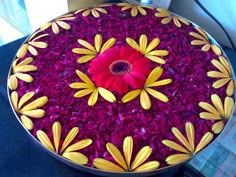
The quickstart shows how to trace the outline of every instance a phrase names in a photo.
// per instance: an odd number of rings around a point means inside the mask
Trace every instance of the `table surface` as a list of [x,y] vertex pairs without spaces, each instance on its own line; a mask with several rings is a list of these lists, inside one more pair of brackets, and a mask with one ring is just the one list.
[[[22,38],[6,45],[0,47],[0,113],[1,111],[0,120],[0,162],[0,177],[77,177],[75,176],[84,177],[96,177],[95,175],[91,175],[84,173],[78,171],[69,167],[53,158],[42,148],[36,146],[29,135],[19,123],[16,119],[12,111],[8,101],[6,87],[7,89],[7,76],[9,68],[17,50],[25,38]],[[226,52],[231,60],[232,65],[236,70],[236,52],[229,49],[225,49]]]

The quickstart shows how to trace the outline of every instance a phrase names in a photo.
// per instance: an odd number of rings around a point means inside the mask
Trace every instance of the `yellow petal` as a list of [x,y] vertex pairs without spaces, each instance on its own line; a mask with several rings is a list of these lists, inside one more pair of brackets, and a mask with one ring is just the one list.
[[116,162],[120,165],[126,170],[128,170],[128,168],[124,159],[124,158],[121,153],[118,149],[118,148],[113,145],[114,144],[108,143],[107,142],[106,147],[108,151]]
[[131,16],[133,17],[137,16],[138,12],[137,8],[136,7],[132,7],[131,12]]
[[74,94],[75,99],[76,98],[80,98],[85,96],[93,92],[94,90],[95,89],[91,89],[89,88],[90,89],[86,89],[78,91]]
[[86,17],[90,15],[91,11],[91,9],[87,9],[89,10],[85,10],[82,14],[82,16]]
[[75,89],[79,89],[90,88],[88,84],[80,82],[75,82],[73,83],[72,83],[68,86],[71,88]]
[[61,152],[63,152],[66,147],[72,142],[79,132],[79,128],[78,127],[74,127],[74,129],[73,127],[67,135],[62,145]]
[[142,90],[140,96],[140,101],[141,105],[145,110],[146,108],[146,110],[151,108],[151,102],[150,98],[145,90]]
[[184,24],[188,26],[189,25],[191,24],[188,22],[188,21],[181,17],[176,16],[176,18]]
[[133,170],[140,166],[142,164],[148,159],[152,152],[152,150],[150,146],[146,146],[142,148],[137,154],[133,162],[132,161],[131,169]]
[[162,56],[166,56],[170,53],[166,50],[156,50],[149,52],[148,55],[153,55]]
[[21,113],[32,118],[40,118],[44,117],[45,113],[45,111],[41,109],[35,109],[37,110],[26,111]]
[[185,148],[178,144],[172,141],[168,140],[163,140],[162,143],[170,148],[180,152],[187,153],[189,153],[188,150],[185,149]]
[[77,62],[83,64],[81,63],[85,63],[93,59],[94,57],[95,59],[95,55],[86,55],[82,57],[81,56],[78,60],[77,58]]
[[227,70],[222,63],[217,60],[213,59],[212,61],[211,59],[211,63],[218,69],[219,69],[219,71],[223,72],[221,73],[229,74]]
[[231,71],[232,73],[231,67],[229,63],[225,57],[221,56],[219,56],[219,59],[221,63],[222,63],[224,67],[228,72],[231,77]]
[[146,87],[153,87],[166,85],[171,83],[173,81],[170,79],[165,79],[163,80],[157,81],[152,83],[152,84],[147,85]]
[[96,18],[99,18],[100,16],[100,14],[95,10],[97,9],[92,9],[91,11],[93,16]]
[[191,146],[192,147],[191,152],[193,152],[195,148],[195,131],[192,123],[188,122],[185,124],[185,128],[188,141]]
[[100,87],[98,87],[98,91],[101,96],[106,100],[109,102],[115,102],[116,100],[115,96],[108,90],[104,88]]
[[125,103],[126,103],[136,98],[141,92],[141,90],[139,89],[135,90],[129,92],[125,95],[122,97],[122,102]]
[[88,100],[88,105],[91,106],[95,105],[98,99],[98,90],[97,89],[93,91]]
[[28,49],[31,54],[35,56],[39,55],[38,54],[38,51],[33,47],[34,46],[28,45]]
[[145,57],[153,61],[154,62],[161,64],[165,64],[167,62],[165,60],[159,57],[146,54]]
[[49,28],[52,24],[50,21],[49,23],[47,23],[41,26],[40,29],[41,30],[43,31]]
[[88,76],[84,73],[77,69],[76,72],[76,73],[80,79],[90,86],[92,88],[94,88],[94,84],[93,83]]
[[220,55],[222,54],[221,50],[218,46],[214,45],[211,45],[211,47],[214,53],[219,56]]
[[62,17],[64,18],[59,18],[59,21],[68,21],[76,19],[76,17]]
[[217,94],[212,94],[211,96],[211,100],[213,104],[217,110],[220,114],[222,116],[224,116],[224,110],[222,102],[220,98]]
[[169,100],[167,96],[162,93],[150,88],[145,88],[146,91],[155,98],[163,102],[168,102]]
[[153,83],[154,82],[159,79],[163,72],[163,69],[161,67],[157,67],[153,69],[149,75],[145,83],[145,86],[149,86],[148,85]]
[[33,110],[41,107],[45,105],[48,101],[48,100],[47,96],[43,96],[39,98],[28,104],[21,109],[21,113],[22,112]]
[[178,19],[174,16],[173,19],[175,26],[179,28],[181,27],[181,24]]
[[[33,39],[32,39],[33,35],[30,37],[32,40],[33,41],[35,41],[39,39],[50,35],[48,34],[44,34],[40,35],[36,37]],[[38,32],[40,32],[39,30]]]
[[59,21],[59,19],[56,23],[62,28],[66,30],[69,30],[71,28],[69,24],[63,21]]
[[199,27],[194,28],[208,41],[209,40],[207,34]]
[[165,25],[166,24],[170,23],[172,19],[172,17],[170,16],[167,17],[161,20],[161,23]]
[[130,168],[130,164],[132,156],[133,148],[133,140],[131,136],[129,136],[125,138],[123,144],[123,151],[126,162],[128,166],[128,168]]
[[96,10],[102,13],[107,14],[107,11],[105,9],[98,7],[97,6]]
[[99,52],[101,48],[102,42],[102,36],[99,34],[98,33],[95,37],[94,42],[95,40],[95,48],[97,52]]
[[161,164],[157,161],[152,161],[145,163],[142,165],[138,167],[133,171],[135,172],[140,172],[151,171],[157,169],[160,165]]
[[100,158],[96,158],[95,160],[94,158],[93,165],[97,168],[105,171],[116,172],[124,172],[124,169],[123,169],[117,165],[105,159]]
[[33,122],[30,120],[32,119],[30,119],[26,116],[25,115],[21,115],[21,117],[20,118],[23,125],[27,130],[32,130],[33,128]]
[[78,43],[83,46],[92,51],[97,52],[96,50],[91,44],[84,40],[80,39],[79,38]]
[[228,119],[232,113],[234,108],[234,102],[233,98],[229,97],[226,97],[224,101],[224,114],[226,119]]
[[140,6],[137,6],[137,9],[140,13],[141,14],[144,16],[148,14],[147,13],[145,9]]
[[223,130],[224,126],[224,125],[223,121],[219,121],[219,122],[214,123],[212,127],[212,131],[216,134],[218,134]]
[[133,7],[131,6],[124,6],[126,7],[122,7],[121,10],[122,11],[128,10],[129,9]]
[[201,108],[213,114],[218,115],[219,115],[219,112],[210,104],[206,102],[200,102],[199,105]]
[[35,92],[29,92],[25,94],[24,94],[19,101],[18,107],[19,109],[29,100],[34,96]]
[[41,130],[38,130],[36,133],[37,137],[42,144],[44,146],[50,150],[52,151],[56,151],[55,150],[49,138],[45,132]]
[[129,46],[137,50],[138,52],[140,49],[140,48],[136,41],[131,38],[126,38],[126,42],[127,42]]
[[15,76],[19,79],[28,83],[31,83],[33,80],[32,76],[28,75],[30,74],[16,73]]
[[17,67],[26,65],[30,64],[33,60],[33,58],[32,57],[28,57],[22,61],[18,64],[17,63]]
[[212,88],[217,88],[215,89],[220,88],[226,84],[230,81],[230,78],[222,78],[224,79],[220,79],[214,82],[212,86],[214,87]]
[[198,40],[195,40],[191,41],[191,44],[194,45],[203,45],[208,43],[208,41]]
[[115,44],[116,40],[115,38],[110,38],[110,39],[106,41],[103,45],[101,49],[101,53],[105,52],[106,50],[110,48]]
[[174,135],[178,140],[178,141],[182,143],[182,146],[183,144],[185,148],[186,148],[190,153],[192,148],[189,142],[187,140],[183,135],[177,128],[174,127],[170,130],[172,130],[172,132]]
[[60,152],[58,150],[61,137],[61,124],[59,122],[55,122],[52,127],[53,139],[55,148],[57,153]]
[[156,13],[160,16],[157,17],[163,17],[170,16],[169,10],[168,12],[166,9],[161,8],[157,8],[156,10],[160,13]]
[[142,34],[139,39],[140,51],[141,53],[145,53],[145,49],[147,48],[147,36],[143,34]]
[[208,73],[207,71],[207,75],[208,77],[217,78],[226,78],[230,76],[226,73],[224,73],[217,71],[209,71]]
[[29,42],[29,44],[35,47],[40,48],[45,48],[49,45],[47,43],[43,42]]
[[15,111],[18,111],[18,105],[17,107],[18,103],[18,93],[15,91],[14,90],[11,94],[11,99],[12,105]]
[[198,34],[199,33],[194,32],[190,32],[189,34],[194,37],[203,41],[206,40],[203,36]]
[[92,144],[92,140],[90,139],[83,139],[85,140],[81,140],[78,142],[69,146],[65,149],[65,152],[68,152],[77,151],[87,147]]
[[234,94],[235,90],[235,84],[233,80],[231,80],[228,85],[226,90],[227,96],[232,96]]
[[65,152],[61,155],[64,157],[78,164],[85,165],[88,163],[88,158],[83,154],[79,152]]
[[205,52],[209,51],[209,50],[211,46],[208,42],[207,44],[203,45],[201,49],[201,50]]
[[221,120],[221,116],[220,116],[218,112],[218,114],[214,114],[207,112],[202,112],[199,114],[200,118],[207,120]]
[[166,163],[170,165],[174,165],[179,164],[191,158],[191,155],[189,154],[173,154],[175,155],[171,155],[166,158]]
[[199,152],[201,150],[207,145],[210,143],[213,138],[213,134],[209,132],[208,132],[206,133],[205,133],[203,137],[201,139],[195,150],[195,153]]
[[72,49],[72,52],[78,54],[92,55],[96,55],[96,52],[92,51],[92,50],[81,48],[76,48]]
[[154,38],[149,44],[146,49],[145,52],[145,54],[149,53],[151,51],[159,45],[160,41],[160,39],[158,38]]
[[37,67],[33,65],[25,65],[21,66],[17,66],[14,71],[17,72],[28,72],[37,70]]
[[54,22],[52,24],[52,30],[54,34],[58,34],[59,33],[59,29],[58,25]]
[[23,44],[19,49],[17,52],[16,56],[20,58],[24,56],[25,56],[26,53],[28,48],[28,44]]
[[8,87],[12,90],[16,90],[18,86],[18,81],[15,75],[14,74],[10,76],[8,80]]

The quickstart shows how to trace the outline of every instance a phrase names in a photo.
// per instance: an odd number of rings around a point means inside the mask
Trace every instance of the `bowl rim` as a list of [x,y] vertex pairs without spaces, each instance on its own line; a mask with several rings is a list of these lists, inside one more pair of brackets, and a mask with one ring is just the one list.
[[[10,106],[17,120],[21,125],[23,128],[31,138],[36,145],[41,147],[45,151],[56,159],[62,162],[67,165],[83,172],[85,172],[96,175],[103,176],[111,176],[118,177],[122,176],[141,177],[154,175],[163,173],[168,172],[169,169],[175,169],[180,167],[202,153],[206,148],[218,140],[227,128],[232,120],[233,114],[235,112],[236,102],[234,105],[233,111],[232,111],[230,116],[222,131],[218,134],[216,138],[212,141],[199,152],[198,153],[193,155],[191,158],[184,161],[180,163],[175,165],[171,165],[155,169],[155,170],[140,172],[114,172],[102,170],[96,168],[78,164],[48,149],[40,143],[38,139],[35,137],[33,135],[30,131],[26,129],[20,120],[19,117],[13,107],[10,95],[11,90],[9,89],[8,85],[8,81],[10,76],[12,72],[12,65],[15,60],[17,57],[16,54],[12,60],[10,67],[8,71],[7,80],[7,95]],[[234,81],[236,81],[234,69],[233,68],[231,62],[221,46],[210,34],[194,22],[179,15],[170,11],[167,9],[171,15],[172,16],[177,16],[182,18],[188,21],[194,28],[199,27],[206,33],[211,43],[216,45],[220,48],[222,52],[221,56],[225,56],[225,57],[229,63],[232,71],[232,76],[231,76]],[[29,39],[32,34],[40,29],[39,27],[38,29],[34,30],[34,32],[28,36],[20,46],[20,47]],[[63,14],[61,15],[66,15],[74,12],[81,9],[77,9]],[[233,96],[235,102],[236,97],[235,92],[236,94],[235,90]],[[110,5],[119,4],[117,3],[105,3],[106,4],[112,4]],[[105,4],[103,3],[98,5],[92,6],[94,7],[99,6]],[[50,22],[56,19],[57,17],[49,21]],[[151,7],[153,6],[148,6]],[[158,8],[153,8],[156,9]]]

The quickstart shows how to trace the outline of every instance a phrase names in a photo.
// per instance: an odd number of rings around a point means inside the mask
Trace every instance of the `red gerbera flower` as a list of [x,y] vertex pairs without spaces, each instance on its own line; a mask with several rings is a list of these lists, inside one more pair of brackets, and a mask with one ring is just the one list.
[[150,72],[150,60],[146,59],[144,55],[138,51],[137,51],[130,47],[126,46],[127,47],[114,47],[109,49],[105,52],[99,55],[94,59],[90,63],[88,71],[92,76],[93,81],[95,82],[97,86],[106,88],[111,91],[116,91],[119,93],[123,93],[128,91],[129,86],[134,89],[141,88],[145,81],[147,76]]

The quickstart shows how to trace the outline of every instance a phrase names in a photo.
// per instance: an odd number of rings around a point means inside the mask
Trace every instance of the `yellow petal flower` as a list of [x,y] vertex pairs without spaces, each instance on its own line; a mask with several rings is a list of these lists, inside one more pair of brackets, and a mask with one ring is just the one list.
[[62,28],[66,30],[69,30],[71,28],[69,24],[63,21],[61,21],[59,20],[55,22]]
[[33,80],[33,78],[28,74],[19,73],[15,73],[15,76],[19,79],[28,83],[31,83]]
[[28,44],[23,44],[19,49],[17,52],[16,56],[19,58],[23,57],[24,55],[25,57],[26,52],[27,54]]
[[130,46],[138,51],[140,50],[140,48],[136,41],[131,38],[126,38],[126,41],[129,45]]
[[123,96],[122,101],[124,103],[126,103],[136,98],[140,95],[141,91],[139,88],[138,90],[134,90],[129,92],[125,95]]
[[39,108],[43,106],[48,102],[48,98],[46,96],[42,96],[44,97],[41,97],[28,104],[21,109],[21,113],[22,112],[33,110]]
[[216,107],[214,107],[210,104],[206,102],[200,102],[199,105],[202,109],[204,109],[209,112],[217,116],[219,116],[219,112],[214,108]]
[[224,79],[220,79],[216,81],[213,83],[212,87],[218,89],[216,88],[220,88],[226,84],[230,81],[230,78],[222,78]]
[[15,75],[11,75],[8,80],[8,86],[11,90],[15,90],[18,86],[18,81]]
[[146,49],[145,52],[145,54],[148,53],[158,46],[160,42],[160,39],[158,38],[154,38],[149,44]]
[[219,71],[223,72],[221,73],[229,74],[229,73],[222,63],[215,59],[211,60],[211,62],[218,70],[219,68]]
[[163,102],[168,102],[169,100],[167,96],[163,94],[162,93],[150,88],[145,88],[146,91],[155,98]]
[[220,114],[215,114],[207,112],[202,112],[199,114],[200,118],[208,120],[220,120],[221,118]]
[[77,151],[87,147],[92,144],[92,140],[90,139],[83,139],[85,140],[81,140],[76,143],[73,144],[69,146],[65,149],[65,152],[68,152]]
[[52,151],[56,151],[55,150],[49,138],[45,132],[41,130],[38,130],[36,133],[37,137],[42,144],[44,146],[50,150]]
[[192,123],[188,122],[185,124],[185,128],[188,141],[192,149],[191,148],[191,152],[194,152],[195,146],[195,131]]
[[65,152],[61,155],[64,157],[71,160],[72,161],[79,164],[84,165],[88,163],[88,158],[86,156],[79,152]]
[[146,146],[142,148],[137,154],[133,162],[132,161],[131,169],[133,170],[135,169],[145,162],[151,154],[152,152],[152,148],[151,150],[150,146]]
[[71,88],[78,89],[91,88],[88,84],[81,82],[76,82],[72,83],[69,85]]
[[224,101],[224,114],[226,119],[228,119],[232,113],[234,108],[234,102],[233,98],[229,97],[226,97]]
[[67,135],[62,145],[61,152],[63,152],[66,147],[72,142],[79,132],[79,128],[78,127],[74,127],[74,129],[73,127]]
[[218,134],[223,130],[224,126],[224,125],[223,121],[219,121],[219,122],[214,123],[212,127],[212,131],[216,134]]
[[110,143],[107,143],[106,147],[108,151],[117,163],[122,166],[125,170],[128,170],[128,168],[124,159],[121,153],[118,149],[117,147]]
[[52,24],[52,30],[54,34],[59,34],[59,29],[58,25],[54,22]]
[[167,164],[171,165],[175,165],[183,162],[191,158],[191,155],[189,154],[173,154],[175,155],[171,155],[166,158],[166,160]]
[[145,163],[142,165],[138,167],[133,171],[135,172],[142,172],[149,171],[157,169],[160,165],[160,163],[156,161],[152,161]]
[[109,91],[108,90],[101,87],[98,87],[98,91],[101,96],[106,100],[110,102],[115,102],[116,100],[115,96]]
[[107,160],[100,158],[96,158],[93,162],[93,164],[96,168],[101,169],[106,171],[117,172],[124,172],[124,169],[123,169],[117,165]]
[[125,138],[123,144],[123,149],[124,155],[128,168],[130,168],[131,158],[132,158],[133,146],[133,140],[131,136],[129,136]]
[[149,86],[148,85],[153,83],[154,82],[159,79],[163,72],[163,69],[161,67],[157,67],[153,69],[146,80],[145,85],[145,86]]
[[75,99],[76,98],[80,98],[85,96],[88,95],[94,91],[94,89],[92,89],[88,88],[90,89],[86,89],[78,91],[74,94]]
[[98,90],[96,90],[98,89],[94,90],[90,96],[88,101],[88,105],[91,106],[95,105],[98,99]]
[[78,43],[90,50],[94,52],[96,52],[96,50],[91,44],[84,40],[80,39],[79,38]]
[[97,55],[95,54],[97,53],[92,50],[81,48],[75,48],[71,50],[73,51],[71,52],[79,54],[92,55]]
[[219,96],[215,94],[212,94],[211,96],[211,100],[213,104],[219,113],[220,115],[224,117],[224,111],[223,104]]
[[61,124],[59,122],[55,122],[52,127],[53,139],[55,148],[57,153],[59,152],[58,149],[59,149],[59,145],[61,137]]
[[231,80],[228,85],[226,90],[227,96],[232,96],[234,94],[235,88],[235,84],[233,80]]
[[208,72],[207,73],[208,78],[209,77],[216,78],[226,78],[230,76],[228,74],[216,71],[210,71]]
[[36,48],[30,45],[28,45],[28,50],[32,55],[37,56],[38,55],[38,51],[35,49]]
[[15,111],[18,111],[18,107],[17,104],[18,106],[18,101],[19,97],[17,92],[15,91],[14,90],[11,94],[11,99],[12,105]]
[[213,134],[209,132],[208,132],[206,133],[205,133],[203,137],[201,139],[195,150],[195,153],[199,152],[201,150],[207,145],[210,143],[213,138]]
[[208,42],[207,44],[203,45],[204,46],[200,49],[205,52],[210,51],[208,50],[212,47],[211,46]]
[[24,65],[22,66],[17,66],[14,71],[15,72],[26,72],[33,71],[37,70],[37,67],[33,65]]
[[96,56],[93,55],[84,55],[86,56],[80,57],[77,61],[77,62],[83,64],[81,63],[85,63],[91,60]]
[[140,96],[140,102],[142,107],[147,110],[151,108],[151,101],[149,96],[145,90],[142,90]]
[[20,119],[24,127],[28,130],[32,130],[33,128],[33,124],[31,120],[31,119],[24,115],[22,115],[21,114]]
[[222,64],[224,67],[224,69],[225,67],[228,72],[231,77],[232,70],[231,69],[231,67],[229,63],[225,57],[221,56],[219,56],[219,59]]
[[76,70],[76,72],[79,78],[87,84],[90,88],[94,88],[94,84],[93,83],[87,75],[79,70]]
[[46,48],[48,46],[47,43],[43,42],[37,42],[31,41],[27,44],[29,44],[35,47],[40,48]]
[[107,40],[103,45],[100,52],[103,53],[104,52],[109,48],[110,48],[115,44],[116,40],[115,38],[111,38]]
[[221,50],[218,46],[214,45],[211,45],[211,47],[214,53],[219,56],[220,55],[222,54]]
[[45,111],[41,109],[34,109],[36,110],[32,110],[23,112],[21,113],[32,118],[40,118],[44,117],[45,113]]
[[172,141],[168,140],[163,140],[162,143],[167,146],[170,147],[170,148],[180,152],[187,153],[189,153],[188,150],[185,149],[185,148],[178,144]]
[[33,60],[33,58],[32,57],[28,57],[22,61],[18,64],[17,63],[17,67],[22,66],[24,66],[30,64]]
[[102,36],[99,34],[98,33],[95,37],[95,47],[96,51],[100,51],[102,43]]
[[152,61],[160,64],[164,64],[167,62],[165,60],[157,56],[153,56],[153,55],[146,54],[145,57],[146,57]]
[[157,81],[150,84],[145,87],[153,87],[166,85],[171,83],[173,81],[170,79],[166,79],[158,81]]
[[143,34],[142,34],[139,39],[140,51],[140,52],[145,53],[145,49],[147,48],[147,36]]

